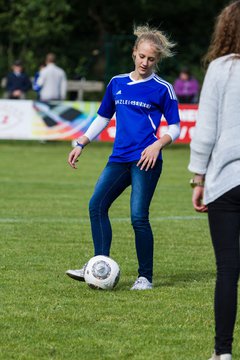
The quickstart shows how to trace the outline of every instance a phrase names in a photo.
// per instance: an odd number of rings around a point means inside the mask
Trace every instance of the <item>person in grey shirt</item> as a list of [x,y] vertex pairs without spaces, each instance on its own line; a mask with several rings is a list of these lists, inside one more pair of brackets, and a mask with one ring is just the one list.
[[62,69],[55,64],[55,56],[52,52],[46,55],[46,65],[40,72],[39,77],[37,81],[37,85],[41,88],[40,93],[40,100],[43,101],[60,100],[64,100],[66,96],[67,82],[66,75],[63,69]]
[[200,98],[198,118],[191,145],[190,161],[188,169],[195,174],[191,182],[193,189],[192,203],[196,211],[203,212],[208,212],[210,231],[216,259],[217,273],[214,308],[215,312],[215,350],[210,360],[232,360],[232,349],[233,335],[237,311],[237,291],[240,269],[239,239],[240,233],[240,0],[238,0],[225,7],[217,18],[214,31],[209,49],[205,57],[205,63],[208,67]]

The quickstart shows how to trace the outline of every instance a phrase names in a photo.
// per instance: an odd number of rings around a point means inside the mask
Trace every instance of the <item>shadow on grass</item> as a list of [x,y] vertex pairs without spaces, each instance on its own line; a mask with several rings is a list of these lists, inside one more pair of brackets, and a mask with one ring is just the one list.
[[215,279],[215,271],[209,271],[189,272],[185,272],[173,274],[168,276],[161,277],[161,275],[159,276],[155,276],[155,280],[154,283],[155,287],[171,287],[182,286],[185,284],[203,282],[205,283],[211,281]]
[[[198,272],[185,272],[173,274],[168,276],[166,274],[164,277],[161,275],[155,275],[154,280],[154,288],[169,287],[182,287],[191,283],[199,283],[203,282],[206,283],[215,279],[215,272],[213,271],[200,271]],[[120,281],[116,288],[113,290],[129,290],[133,284],[134,281],[126,280],[121,281],[121,278]]]

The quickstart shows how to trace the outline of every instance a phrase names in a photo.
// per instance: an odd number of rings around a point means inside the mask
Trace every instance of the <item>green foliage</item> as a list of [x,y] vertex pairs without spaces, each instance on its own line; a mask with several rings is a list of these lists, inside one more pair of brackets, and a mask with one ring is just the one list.
[[161,67],[161,74],[168,79],[174,79],[182,65],[189,65],[198,78],[202,79],[204,73],[200,70],[200,61],[208,46],[213,26],[214,19],[219,11],[229,1],[225,0],[214,0],[210,2],[206,0],[181,0],[171,1],[138,0],[117,2],[113,0],[92,0],[88,1],[70,0],[28,0],[8,1],[0,0],[0,7],[0,76],[4,76],[15,58],[23,58],[28,74],[33,75],[47,53],[51,51],[56,53],[59,65],[64,67],[69,78],[75,78],[84,76],[89,79],[108,80],[114,74],[131,70],[131,54],[133,42],[132,32],[133,24],[149,23],[162,29],[177,43],[175,58],[164,62]]
[[14,58],[20,58],[25,62],[30,73],[34,73],[39,64],[40,58],[42,62],[45,55],[44,51],[50,52],[52,44],[61,41],[71,29],[71,24],[69,24],[64,21],[66,14],[70,11],[70,7],[65,0],[53,0],[50,2],[46,0],[33,1],[25,0],[20,1],[11,1],[1,14],[0,17],[0,24],[3,24],[3,28],[5,32],[6,38],[5,43],[7,48],[8,58],[8,65],[10,66]]
[[[110,359],[125,360],[129,359],[138,360],[154,359],[165,360],[190,360],[209,359],[213,346],[213,291],[215,275],[214,260],[206,215],[198,215],[193,211],[191,203],[191,190],[188,184],[190,175],[186,169],[189,157],[188,146],[174,145],[164,151],[164,169],[151,206],[151,221],[155,239],[154,290],[145,292],[133,292],[128,290],[138,275],[133,232],[129,220],[129,203],[130,189],[126,190],[113,205],[110,213],[113,229],[112,255],[121,266],[121,279],[115,290],[111,292],[90,290],[85,284],[70,280],[65,274],[66,269],[81,266],[92,254],[92,245],[88,211],[88,202],[100,172],[106,162],[111,149],[110,144],[92,144],[87,147],[79,161],[77,172],[68,167],[66,157],[71,148],[69,143],[5,142],[0,143],[2,160],[0,195],[1,199],[0,218],[0,267],[1,271],[0,312],[1,332],[0,343],[2,360],[16,359],[39,360],[53,359],[62,360],[103,360]],[[233,358],[240,359],[240,344],[235,340]],[[234,338],[240,338],[238,326]]]
[[63,36],[65,31],[69,29],[69,24],[64,24],[63,22],[65,14],[71,9],[64,0],[51,1],[43,0],[36,1],[22,0],[24,1],[14,3],[15,5],[12,9],[12,16],[14,19],[11,25],[13,37],[14,36],[16,43],[40,41],[40,45],[43,38],[51,37],[59,39]]

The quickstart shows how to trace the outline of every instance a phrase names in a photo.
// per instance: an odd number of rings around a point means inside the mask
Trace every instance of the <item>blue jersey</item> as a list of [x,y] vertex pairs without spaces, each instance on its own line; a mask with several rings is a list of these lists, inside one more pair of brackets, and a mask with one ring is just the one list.
[[[99,115],[111,119],[116,112],[116,135],[112,153],[109,159],[110,162],[125,162],[138,161],[141,156],[141,152],[148,146],[155,142],[157,139],[156,133],[161,121],[162,115],[166,118],[168,125],[179,123],[180,119],[179,120],[178,104],[176,96],[172,86],[154,73],[149,77],[140,81],[136,81],[131,78],[131,74],[124,74],[113,77],[108,85],[103,99],[98,112]],[[159,157],[161,160],[161,152]]]

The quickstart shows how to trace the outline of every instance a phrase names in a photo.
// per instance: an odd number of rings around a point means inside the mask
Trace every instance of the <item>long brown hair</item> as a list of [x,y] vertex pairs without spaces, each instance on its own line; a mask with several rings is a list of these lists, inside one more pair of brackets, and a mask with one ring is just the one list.
[[203,59],[203,63],[206,69],[210,62],[219,57],[233,53],[240,55],[240,0],[238,0],[231,3],[223,9],[217,18],[215,24],[214,30],[209,48],[206,54]]

